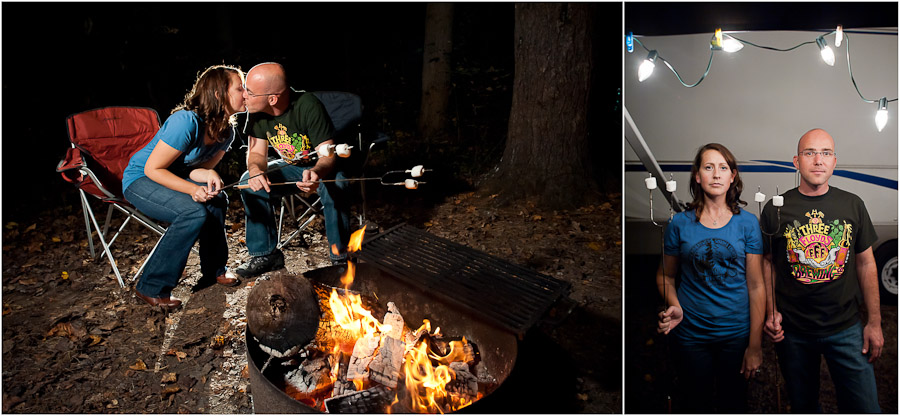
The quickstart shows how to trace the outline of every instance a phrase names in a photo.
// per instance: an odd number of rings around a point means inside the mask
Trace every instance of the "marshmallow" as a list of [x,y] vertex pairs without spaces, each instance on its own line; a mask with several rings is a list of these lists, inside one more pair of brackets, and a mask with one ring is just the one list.
[[406,179],[405,182],[405,187],[408,189],[417,189],[418,183],[419,182],[413,179]]
[[666,182],[666,190],[671,193],[676,191],[677,185],[676,181],[672,180]]
[[656,189],[657,185],[657,182],[655,177],[649,177],[645,179],[645,184],[647,188],[647,189],[651,190]]
[[760,192],[757,192],[755,195],[755,199],[754,197],[755,202],[764,202],[766,197],[766,195]]
[[423,166],[424,165],[418,165],[409,170],[405,172],[411,172],[411,176],[414,177],[419,177],[423,176],[424,170],[425,170]]
[[783,206],[784,205],[784,201],[783,196],[779,195],[775,195],[772,199],[773,203],[774,206],[779,207]]
[[320,145],[317,151],[320,157],[331,157],[333,154],[334,145]]
[[345,158],[350,156],[350,146],[346,144],[340,144],[335,147],[335,150],[338,156]]

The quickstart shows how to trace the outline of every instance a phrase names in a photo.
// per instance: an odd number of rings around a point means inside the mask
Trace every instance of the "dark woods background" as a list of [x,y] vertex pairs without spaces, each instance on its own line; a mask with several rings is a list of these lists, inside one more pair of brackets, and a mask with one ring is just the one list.
[[[3,221],[26,221],[41,208],[78,204],[76,191],[53,170],[69,145],[64,119],[71,114],[99,107],[118,105],[151,107],[158,112],[163,123],[203,69],[214,64],[232,64],[246,71],[259,62],[276,61],[285,65],[292,86],[300,89],[349,91],[362,96],[370,125],[394,138],[383,154],[390,169],[407,169],[406,159],[442,168],[444,186],[461,189],[474,187],[475,178],[495,167],[503,153],[514,80],[514,4],[455,3],[449,106],[456,138],[435,143],[415,132],[422,86],[425,3],[187,3],[3,3],[3,55],[2,169]],[[616,42],[597,39],[617,39],[621,31],[621,3],[592,5],[594,20],[594,71],[590,113],[591,151],[596,160],[595,180],[611,192],[619,192],[621,153],[621,114],[619,102],[621,48]],[[243,171],[244,152],[233,147],[222,169],[227,184]]]

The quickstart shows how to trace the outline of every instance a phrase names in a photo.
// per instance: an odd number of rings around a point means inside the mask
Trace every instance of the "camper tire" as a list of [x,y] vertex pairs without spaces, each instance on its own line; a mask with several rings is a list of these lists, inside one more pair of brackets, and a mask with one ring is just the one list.
[[881,304],[896,304],[898,292],[897,284],[898,278],[897,274],[898,258],[898,246],[896,240],[892,240],[881,245],[875,252],[875,258],[877,267],[878,279],[880,290]]

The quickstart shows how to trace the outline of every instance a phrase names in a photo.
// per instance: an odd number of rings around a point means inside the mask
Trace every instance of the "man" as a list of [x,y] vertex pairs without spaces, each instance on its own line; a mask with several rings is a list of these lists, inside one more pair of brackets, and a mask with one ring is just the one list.
[[[248,141],[247,170],[240,180],[250,187],[241,191],[246,217],[246,242],[251,259],[234,271],[242,277],[251,277],[284,267],[284,255],[277,247],[277,229],[273,208],[273,202],[290,193],[319,191],[323,206],[327,239],[337,252],[329,250],[333,265],[346,261],[346,246],[349,239],[349,212],[345,199],[334,182],[319,186],[318,180],[332,176],[336,170],[336,156],[312,158],[288,164],[282,159],[268,163],[268,145],[279,146],[282,155],[301,155],[333,143],[334,127],[323,105],[313,94],[293,91],[289,87],[283,66],[276,63],[263,63],[254,67],[247,73],[244,97],[248,112]],[[296,181],[296,186],[271,184]]]
[[[770,248],[768,238],[764,238],[764,272],[767,289],[767,316],[765,331],[776,345],[781,370],[786,382],[792,413],[816,413],[821,411],[818,399],[820,358],[824,355],[835,386],[839,411],[843,413],[880,413],[872,362],[881,354],[883,343],[878,287],[872,246],[877,237],[864,204],[856,195],[828,185],[836,163],[834,139],[823,129],[813,129],[801,136],[793,162],[801,177],[800,186],[783,194],[785,204],[778,209],[768,202],[760,220],[763,234],[773,235]],[[867,317],[864,328],[860,322],[859,299],[861,293]],[[774,270],[775,299],[772,298],[772,271]]]

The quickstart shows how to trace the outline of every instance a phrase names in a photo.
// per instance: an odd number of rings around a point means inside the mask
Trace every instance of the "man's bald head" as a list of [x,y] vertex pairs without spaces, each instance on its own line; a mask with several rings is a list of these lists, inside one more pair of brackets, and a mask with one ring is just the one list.
[[270,62],[256,65],[247,73],[247,83],[252,85],[247,86],[256,94],[271,94],[283,92],[287,88],[287,84],[285,72],[283,66],[277,63]]
[[809,148],[808,143],[815,141],[815,142],[819,142],[823,140],[830,142],[830,146],[827,148],[833,151],[835,150],[835,143],[833,138],[826,130],[819,128],[814,128],[803,134],[798,142],[798,155],[803,150]]

